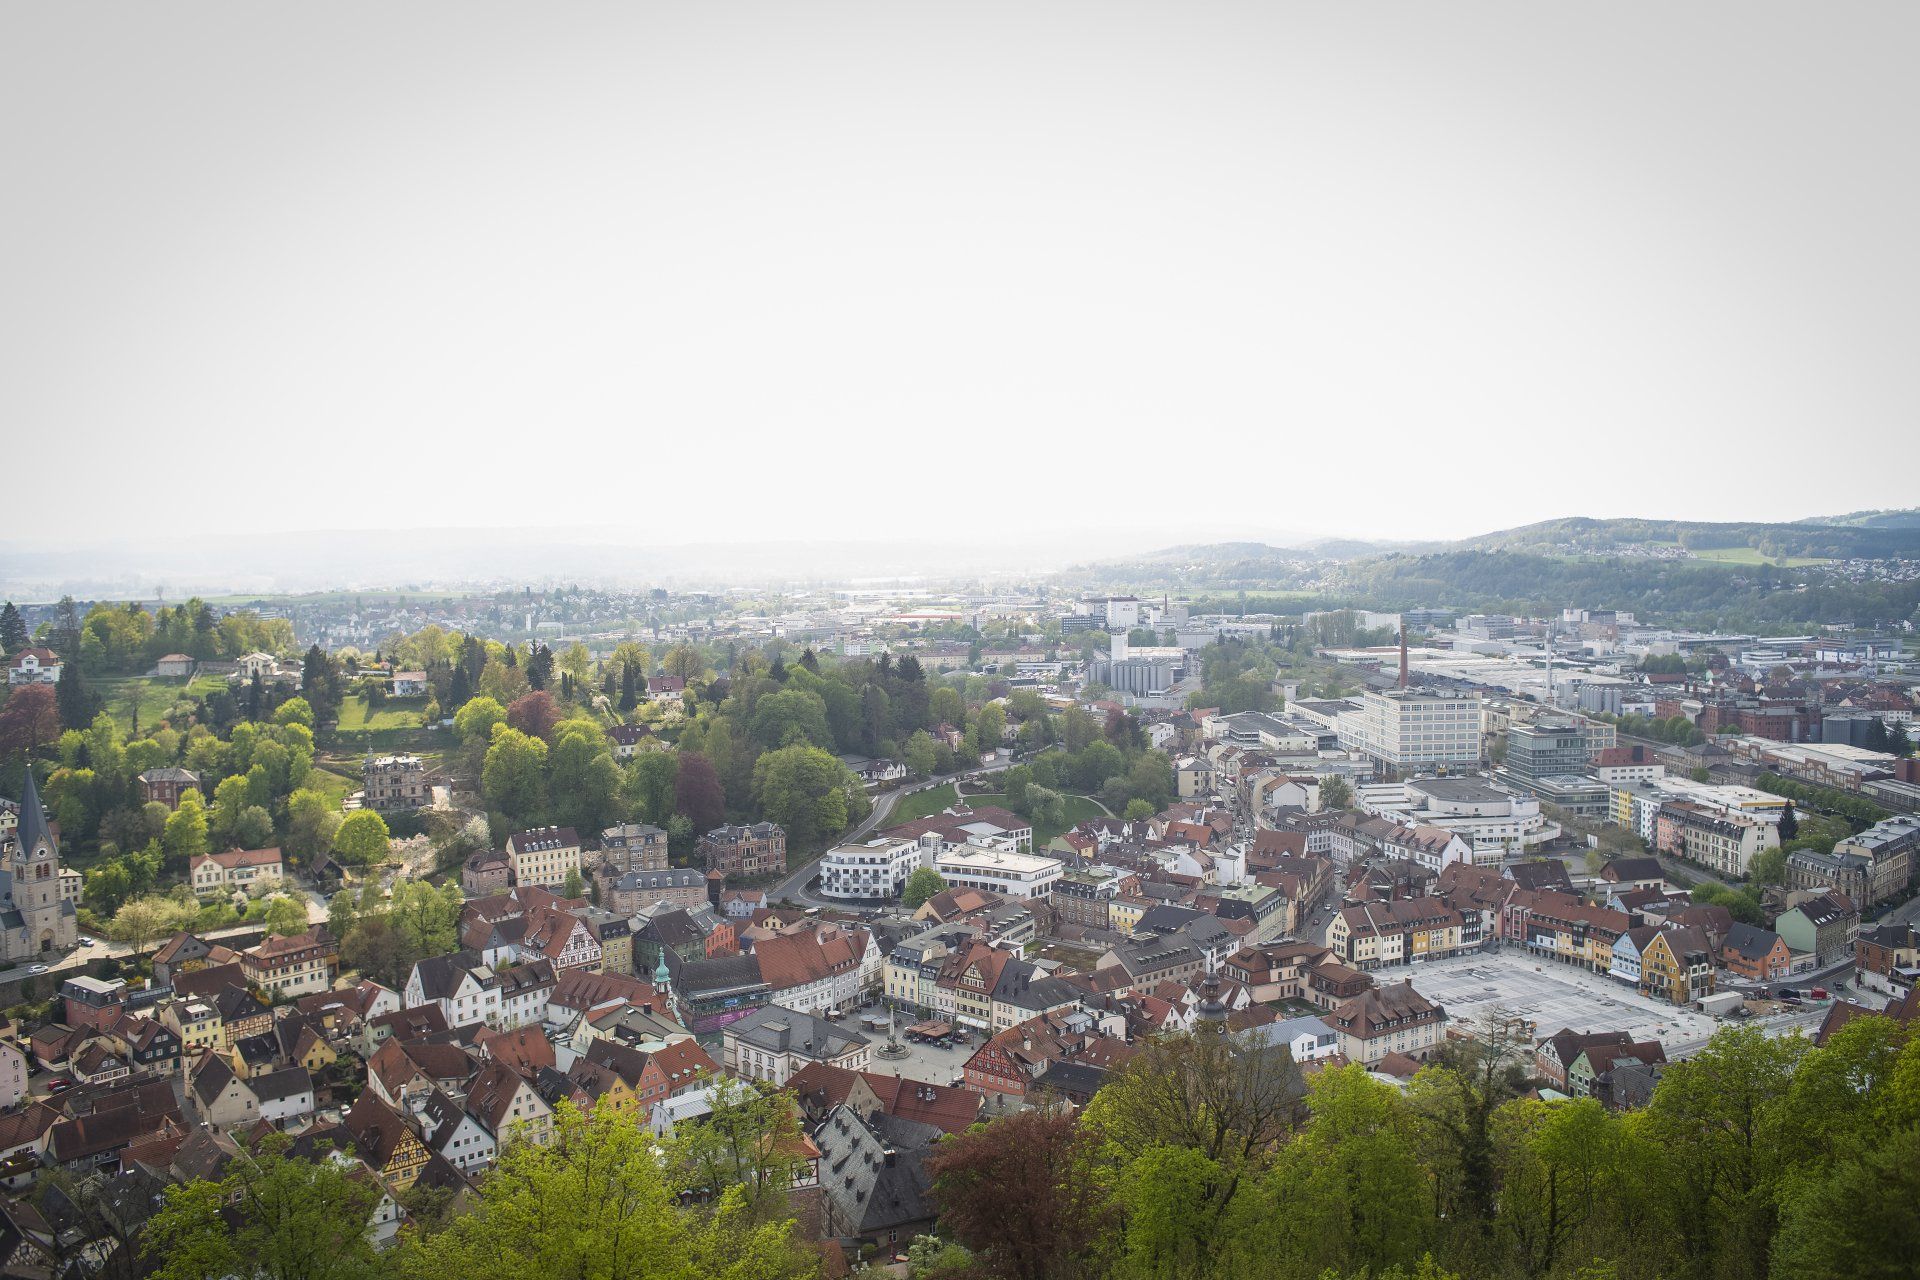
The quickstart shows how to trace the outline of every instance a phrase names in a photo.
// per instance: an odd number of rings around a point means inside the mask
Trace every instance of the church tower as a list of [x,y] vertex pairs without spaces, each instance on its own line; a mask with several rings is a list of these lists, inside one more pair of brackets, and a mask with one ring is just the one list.
[[74,904],[61,898],[59,849],[29,768],[20,805],[19,820],[0,881],[0,946],[9,960],[71,950],[77,943],[78,930]]

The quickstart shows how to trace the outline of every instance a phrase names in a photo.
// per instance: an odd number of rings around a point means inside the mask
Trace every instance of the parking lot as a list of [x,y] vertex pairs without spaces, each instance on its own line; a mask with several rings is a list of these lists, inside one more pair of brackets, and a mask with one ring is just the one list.
[[1671,1050],[1696,1046],[1722,1024],[1706,1014],[1653,1001],[1602,975],[1515,952],[1494,952],[1426,964],[1376,975],[1383,983],[1408,978],[1422,995],[1444,1006],[1451,1022],[1471,1026],[1492,1008],[1533,1020],[1542,1038],[1566,1027],[1579,1031],[1625,1029],[1637,1039],[1657,1039]]

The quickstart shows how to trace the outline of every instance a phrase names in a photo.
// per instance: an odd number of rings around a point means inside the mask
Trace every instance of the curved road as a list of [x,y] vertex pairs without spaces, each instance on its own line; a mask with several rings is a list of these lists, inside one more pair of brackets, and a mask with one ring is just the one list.
[[[1016,762],[1008,758],[972,769],[936,776],[924,783],[910,788],[898,788],[878,796],[868,817],[840,836],[838,844],[859,841],[886,821],[902,797],[953,782],[1004,770]],[[767,889],[769,901],[789,900],[809,906],[849,908],[856,905],[810,894],[806,887],[814,878],[822,855],[817,855]]]

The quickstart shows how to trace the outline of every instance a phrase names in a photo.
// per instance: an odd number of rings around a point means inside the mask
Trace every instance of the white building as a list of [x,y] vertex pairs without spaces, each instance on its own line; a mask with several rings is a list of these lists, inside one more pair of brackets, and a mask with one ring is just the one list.
[[994,892],[1010,898],[1033,899],[1049,897],[1062,871],[1063,863],[1055,858],[967,844],[935,855],[934,868],[950,886],[966,886]]
[[1482,756],[1482,701],[1478,692],[1457,693],[1395,688],[1383,692],[1369,691],[1362,696],[1359,708],[1339,715],[1337,726],[1342,749],[1363,753],[1383,768],[1401,772],[1477,766]]
[[820,869],[820,893],[829,897],[865,901],[886,901],[899,897],[912,872],[927,865],[932,853],[931,847],[914,840],[898,840],[878,837],[859,844],[840,845],[828,851],[822,859]]
[[63,664],[53,651],[39,647],[21,649],[8,660],[8,685],[17,685],[37,683],[56,685],[60,678]]
[[1481,777],[1419,777],[1404,783],[1364,784],[1355,788],[1356,806],[1366,813],[1410,826],[1425,825],[1446,829],[1468,842],[1475,865],[1494,865],[1516,859],[1561,834],[1561,828],[1543,816],[1538,798],[1512,793]]

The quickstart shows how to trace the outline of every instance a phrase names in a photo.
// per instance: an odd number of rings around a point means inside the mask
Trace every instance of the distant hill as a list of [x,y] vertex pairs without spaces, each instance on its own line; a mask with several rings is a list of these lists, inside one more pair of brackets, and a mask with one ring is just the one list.
[[1669,621],[1772,631],[1826,621],[1868,626],[1920,621],[1920,581],[1876,576],[1853,578],[1823,569],[1826,560],[1849,559],[1920,559],[1920,524],[1907,525],[1901,512],[1859,513],[1860,523],[1714,522],[1574,517],[1545,521],[1453,542],[1388,546],[1360,542],[1324,543],[1293,549],[1243,542],[1184,546],[1067,571],[1066,577],[1093,587],[1178,590],[1205,608],[1248,603],[1281,611],[1351,606],[1392,610],[1425,605],[1536,613],[1570,605],[1625,609]]
[[1298,566],[1301,562],[1361,560],[1378,555],[1484,551],[1510,551],[1546,555],[1660,554],[1662,547],[1732,564],[1858,558],[1920,558],[1920,510],[1865,512],[1823,520],[1788,522],[1713,522],[1627,518],[1563,517],[1449,542],[1390,543],[1328,538],[1292,548],[1247,541],[1180,545],[1103,564],[1238,572],[1227,576],[1252,576],[1259,566]]
[[[1561,518],[1482,535],[1452,545],[1458,549],[1530,551],[1538,553],[1603,553],[1616,549],[1670,546],[1698,553],[1747,549],[1760,559],[1920,558],[1920,513],[1861,513],[1861,517],[1889,517],[1889,523],[1757,522],[1717,522],[1576,517]],[[1916,517],[1911,523],[1892,522],[1909,515]]]
[[1876,510],[1860,511],[1832,517],[1811,517],[1795,523],[1804,525],[1810,524],[1817,525],[1858,528],[1910,530],[1920,528],[1920,508]]

